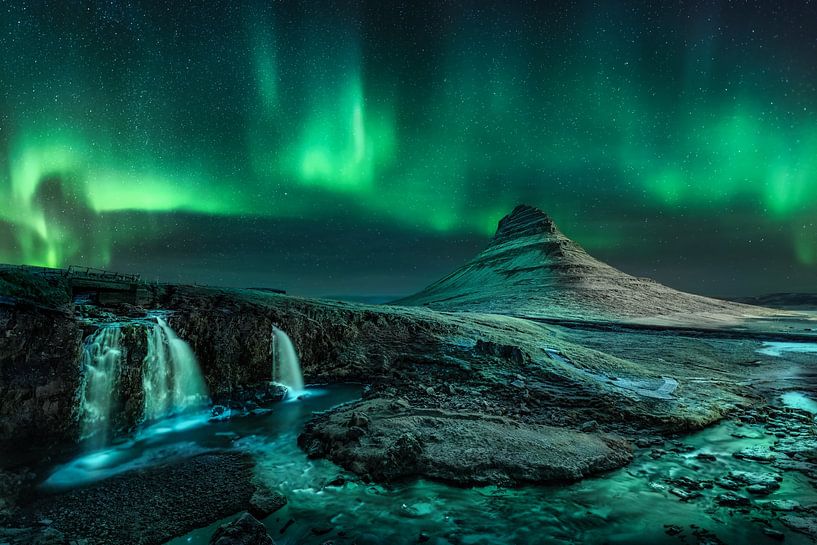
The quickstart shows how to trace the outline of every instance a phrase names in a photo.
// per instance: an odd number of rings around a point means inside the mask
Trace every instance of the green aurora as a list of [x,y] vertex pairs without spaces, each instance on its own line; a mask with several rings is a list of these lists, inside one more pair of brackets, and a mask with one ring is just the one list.
[[815,272],[817,265],[817,80],[814,70],[815,38],[795,22],[815,16],[815,9],[709,3],[684,7],[575,3],[548,6],[497,4],[468,10],[451,3],[356,2],[335,4],[249,3],[228,7],[199,3],[158,8],[149,2],[17,2],[0,10],[0,203],[0,261],[53,267],[74,264],[109,266],[141,236],[158,236],[148,228],[152,218],[180,213],[213,217],[213,230],[231,218],[330,218],[342,209],[417,234],[490,236],[500,217],[522,200],[543,208],[589,250],[613,249],[633,242],[640,220],[656,223],[663,218],[703,218],[718,229],[704,236],[740,238],[739,232],[777,232],[793,269]]

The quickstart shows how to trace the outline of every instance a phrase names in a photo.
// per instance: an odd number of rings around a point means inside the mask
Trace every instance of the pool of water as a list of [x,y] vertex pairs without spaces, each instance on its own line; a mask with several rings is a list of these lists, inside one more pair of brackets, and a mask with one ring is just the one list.
[[817,415],[817,400],[814,399],[814,394],[809,394],[804,392],[790,391],[781,395],[781,401],[783,405],[790,408],[794,408],[806,411],[813,415]]
[[813,353],[817,354],[817,343],[797,342],[764,342],[762,347],[758,350],[759,353],[770,356],[776,357],[780,357],[787,353]]
[[251,414],[229,418],[229,413],[218,419],[211,418],[210,410],[188,413],[161,420],[137,431],[133,436],[107,448],[87,453],[53,469],[41,485],[44,490],[62,490],[84,485],[125,472],[185,458],[211,451],[248,447],[244,443],[259,437],[268,438],[267,447],[294,442],[304,422],[316,411],[320,411],[360,398],[361,389],[360,385],[334,385],[307,389],[298,397],[291,397],[269,409],[263,409]]

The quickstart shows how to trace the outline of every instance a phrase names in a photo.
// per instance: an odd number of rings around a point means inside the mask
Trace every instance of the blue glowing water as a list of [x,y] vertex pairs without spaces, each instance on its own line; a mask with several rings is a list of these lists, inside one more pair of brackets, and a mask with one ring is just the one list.
[[780,357],[787,353],[817,353],[817,343],[795,342],[764,342],[763,347],[758,350],[759,353],[770,356],[776,357]]

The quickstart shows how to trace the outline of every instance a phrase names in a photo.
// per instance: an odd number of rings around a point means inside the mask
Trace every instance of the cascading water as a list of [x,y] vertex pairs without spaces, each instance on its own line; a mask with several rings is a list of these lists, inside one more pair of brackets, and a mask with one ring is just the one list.
[[93,442],[98,446],[107,443],[111,425],[111,409],[115,402],[120,369],[120,360],[122,352],[120,345],[122,334],[119,326],[107,326],[87,337],[84,345],[81,362],[84,370],[84,384],[81,394],[80,416],[81,420],[81,439],[93,438]]
[[304,383],[298,356],[293,344],[288,335],[283,331],[273,326],[272,333],[271,351],[272,367],[272,381],[286,386],[289,392],[296,395],[304,390]]
[[147,422],[209,403],[207,389],[196,358],[189,344],[178,337],[171,327],[162,318],[156,317],[157,322],[148,333],[148,352],[143,365],[144,417]]

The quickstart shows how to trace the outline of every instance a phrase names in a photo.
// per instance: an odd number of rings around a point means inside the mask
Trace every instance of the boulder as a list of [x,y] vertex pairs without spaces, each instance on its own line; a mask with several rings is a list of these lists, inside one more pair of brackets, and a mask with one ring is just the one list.
[[266,527],[249,513],[245,513],[234,521],[223,525],[218,528],[213,535],[210,541],[210,545],[274,545],[274,542],[267,532]]

